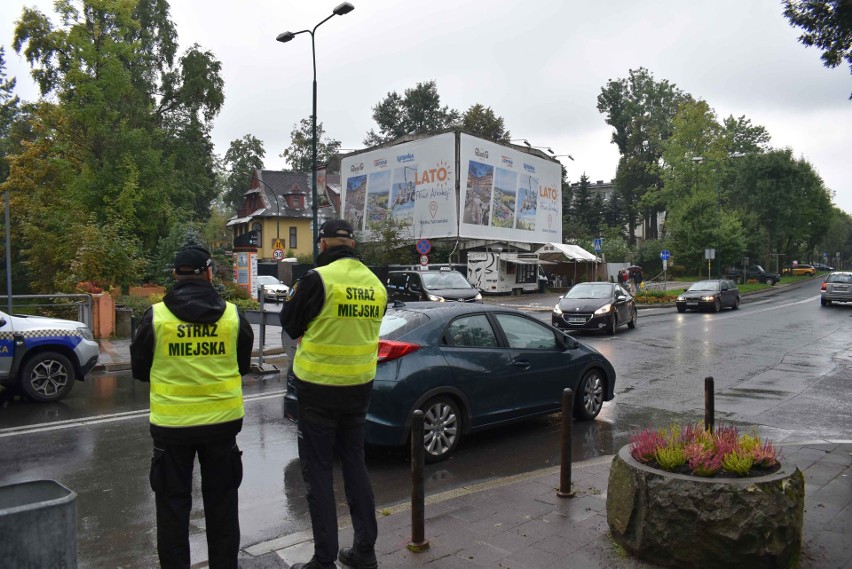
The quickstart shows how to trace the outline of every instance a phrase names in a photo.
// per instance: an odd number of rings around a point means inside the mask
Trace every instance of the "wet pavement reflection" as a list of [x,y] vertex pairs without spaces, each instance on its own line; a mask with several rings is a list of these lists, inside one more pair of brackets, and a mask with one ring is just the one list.
[[[613,454],[629,440],[630,434],[646,426],[703,421],[703,378],[709,374],[717,377],[717,418],[740,424],[752,424],[779,441],[789,437],[845,436],[850,428],[848,375],[852,371],[850,310],[820,310],[814,295],[819,286],[780,298],[747,303],[737,312],[641,315],[636,330],[619,329],[617,335],[577,334],[578,339],[604,352],[619,373],[615,401],[606,404],[597,420],[573,424],[573,462]],[[78,493],[78,550],[80,567],[156,567],[154,502],[147,478],[152,445],[148,429],[148,385],[131,379],[129,372],[97,373],[76,386],[64,402],[40,405],[17,399],[0,406],[0,484],[53,478]],[[239,493],[243,547],[310,528],[297,454],[295,425],[283,418],[284,374],[248,376],[245,380],[246,418],[237,442],[243,451],[244,479]],[[426,493],[433,494],[476,483],[559,465],[561,418],[558,414],[467,436],[450,460],[426,466]],[[369,449],[368,462],[379,509],[407,502],[410,495],[410,466],[406,449]],[[206,545],[199,483],[195,486],[191,534],[194,564],[206,560]],[[334,477],[340,516],[347,515],[339,468]]]

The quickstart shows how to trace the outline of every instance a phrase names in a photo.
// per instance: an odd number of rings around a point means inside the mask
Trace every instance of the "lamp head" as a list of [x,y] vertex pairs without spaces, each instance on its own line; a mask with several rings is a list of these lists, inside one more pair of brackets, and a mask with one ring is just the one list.
[[334,8],[333,13],[335,15],[344,15],[354,10],[354,6],[348,2],[344,2]]
[[282,43],[285,43],[291,41],[295,36],[295,34],[291,32],[287,31],[280,34],[276,37],[276,40]]

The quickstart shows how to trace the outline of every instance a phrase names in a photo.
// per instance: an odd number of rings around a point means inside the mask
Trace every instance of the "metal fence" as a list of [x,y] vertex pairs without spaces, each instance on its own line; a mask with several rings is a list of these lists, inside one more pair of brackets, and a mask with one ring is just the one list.
[[3,309],[10,306],[13,314],[33,315],[60,318],[83,322],[89,329],[93,330],[93,312],[91,294],[50,294],[48,295],[12,295],[10,305],[8,296],[1,296]]

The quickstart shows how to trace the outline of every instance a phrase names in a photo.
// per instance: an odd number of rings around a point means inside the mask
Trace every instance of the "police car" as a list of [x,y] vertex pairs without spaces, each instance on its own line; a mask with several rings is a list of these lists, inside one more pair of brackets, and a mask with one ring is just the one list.
[[88,327],[82,322],[28,315],[10,315],[0,310],[0,384],[6,388],[19,389],[30,398],[39,402],[50,402],[60,400],[70,392],[75,380],[81,380],[98,362],[99,347]]

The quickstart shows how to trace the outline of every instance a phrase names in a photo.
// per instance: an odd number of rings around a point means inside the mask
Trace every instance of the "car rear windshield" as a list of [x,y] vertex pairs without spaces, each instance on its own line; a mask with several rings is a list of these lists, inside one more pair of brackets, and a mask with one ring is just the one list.
[[833,283],[839,283],[852,284],[852,274],[831,274],[827,277],[826,282]]
[[469,289],[473,287],[461,274],[456,271],[447,271],[445,272],[421,273],[422,280],[425,287],[431,289]]
[[429,317],[425,313],[399,309],[389,309],[382,320],[380,330],[380,338],[386,340],[394,340],[429,321]]

